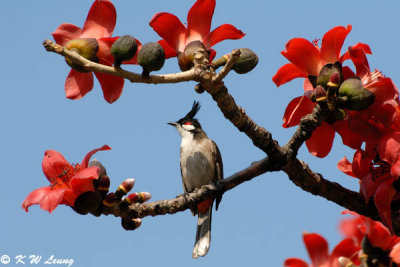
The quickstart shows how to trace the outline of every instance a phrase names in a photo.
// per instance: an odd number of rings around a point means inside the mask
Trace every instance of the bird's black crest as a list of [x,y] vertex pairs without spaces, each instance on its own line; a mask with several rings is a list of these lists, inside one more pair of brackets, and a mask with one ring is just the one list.
[[192,109],[188,112],[184,118],[187,119],[193,119],[198,112],[200,108],[200,103],[198,101],[194,101],[192,107]]

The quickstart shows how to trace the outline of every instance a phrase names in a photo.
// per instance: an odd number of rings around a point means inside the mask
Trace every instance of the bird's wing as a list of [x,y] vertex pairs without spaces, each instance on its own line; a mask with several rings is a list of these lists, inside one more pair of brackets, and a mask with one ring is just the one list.
[[[218,147],[214,141],[212,141],[214,149],[213,150],[213,156],[216,168],[215,169],[215,178],[214,178],[216,181],[224,179],[223,178],[223,166],[222,157],[220,151]],[[218,210],[218,207],[220,202],[222,198],[222,195],[216,197],[216,210]]]

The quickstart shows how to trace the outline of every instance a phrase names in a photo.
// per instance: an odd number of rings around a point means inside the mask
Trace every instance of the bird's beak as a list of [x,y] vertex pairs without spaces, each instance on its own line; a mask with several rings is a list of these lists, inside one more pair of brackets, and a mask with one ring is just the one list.
[[170,122],[166,123],[172,126],[176,127],[178,124],[177,122]]

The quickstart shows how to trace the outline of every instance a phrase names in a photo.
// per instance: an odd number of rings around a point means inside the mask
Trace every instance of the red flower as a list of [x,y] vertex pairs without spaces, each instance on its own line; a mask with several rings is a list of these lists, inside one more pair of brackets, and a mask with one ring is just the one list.
[[[365,151],[360,149],[355,152],[352,163],[349,162],[345,156],[338,164],[338,168],[345,173],[356,178],[360,179],[360,192],[367,203],[372,196],[374,196],[374,200],[380,216],[382,220],[387,227],[391,228],[392,224],[391,217],[391,203],[393,200],[398,198],[398,193],[392,184],[399,178],[398,159],[400,149],[399,136],[400,134],[394,133],[389,133],[381,139],[378,145],[374,144],[372,145],[367,143]],[[393,160],[395,156],[397,160]]]
[[349,24],[346,28],[342,26],[335,27],[330,30],[323,36],[322,41],[321,48],[318,48],[316,41],[312,43],[303,38],[292,38],[286,45],[286,50],[282,51],[281,54],[288,59],[291,63],[286,64],[279,69],[272,79],[275,84],[279,86],[292,80],[292,79],[301,77],[306,78],[310,75],[313,76],[318,76],[319,73],[323,66],[329,63],[342,62],[348,58],[347,52],[340,57],[340,51],[345,39],[353,27]]
[[112,149],[109,146],[105,145],[87,153],[81,164],[71,164],[58,152],[54,150],[46,150],[42,163],[42,168],[45,175],[51,184],[50,186],[39,188],[31,192],[26,198],[22,204],[22,208],[27,212],[29,207],[38,203],[42,209],[51,212],[60,204],[63,204],[73,206],[77,197],[83,193],[89,191],[94,191],[93,180],[99,179],[100,169],[96,166],[88,167],[89,161],[92,155],[99,151]]
[[220,42],[227,39],[241,39],[245,34],[232,25],[228,24],[223,24],[210,32],[212,18],[216,2],[215,0],[197,0],[188,12],[187,19],[187,27],[174,15],[169,13],[163,12],[155,14],[150,22],[150,26],[164,39],[159,42],[165,50],[166,58],[177,56],[177,53],[183,52],[187,44],[193,41],[197,40],[201,41],[210,52],[210,61],[213,59],[216,53],[211,47]]
[[339,228],[344,236],[347,238],[352,238],[360,247],[362,241],[365,236],[367,236],[369,241],[373,247],[378,247],[386,251],[391,251],[396,244],[400,244],[400,237],[392,236],[388,228],[384,226],[381,222],[373,221],[372,219],[363,216],[351,211],[344,211],[343,214],[349,214],[353,216],[345,219],[340,222]]
[[370,143],[377,143],[384,134],[392,129],[397,130],[399,129],[399,93],[397,87],[390,78],[384,76],[381,72],[377,70],[370,72],[370,68],[364,50],[358,47],[349,47],[349,55],[356,68],[356,74],[362,81],[363,87],[372,92],[375,97],[374,103],[367,109],[356,112],[348,112],[349,116],[348,125],[350,129],[357,132],[361,132],[363,140]]
[[[113,61],[113,57],[110,52],[110,47],[118,37],[111,38],[116,22],[116,11],[114,5],[108,0],[95,0],[90,9],[82,29],[72,24],[65,23],[60,25],[52,34],[57,44],[64,45],[69,41],[80,38],[94,38],[97,40],[99,47],[97,54],[99,63],[111,66]],[[75,100],[81,98],[93,89],[93,77],[92,73],[84,73],[71,69],[65,83],[65,87],[66,97]],[[110,103],[116,101],[121,95],[124,83],[124,79],[122,78],[102,73],[94,72],[102,88],[105,100]],[[128,63],[136,64],[136,57]]]
[[309,255],[311,259],[312,264],[310,265],[302,259],[296,258],[289,258],[285,260],[284,265],[286,267],[306,267],[310,266],[317,267],[339,267],[340,265],[338,261],[338,257],[346,257],[351,259],[355,262],[357,262],[357,253],[360,249],[354,242],[351,238],[344,239],[334,248],[331,254],[329,255],[328,244],[325,238],[315,233],[303,233],[303,240],[306,247]]
[[[321,48],[318,47],[316,41],[312,43],[303,38],[295,38],[290,40],[286,45],[286,50],[281,52],[291,63],[286,64],[279,69],[272,79],[275,84],[279,86],[290,81],[295,78],[306,78],[304,81],[304,95],[293,99],[286,108],[283,120],[283,128],[291,127],[299,124],[302,117],[312,112],[316,104],[309,99],[308,93],[315,89],[307,77],[317,77],[323,66],[329,63],[342,62],[350,58],[348,51],[341,56],[340,51],[346,37],[352,28],[350,24],[346,28],[342,26],[338,26],[331,29],[323,36],[322,41]],[[343,143],[353,148],[359,148],[362,142],[357,132],[350,131],[347,125],[342,121],[338,121],[332,124],[324,122],[314,131],[310,139],[306,141],[307,148],[312,155],[319,157],[325,157],[330,152],[336,131],[342,136]],[[368,46],[360,43],[354,46],[363,49],[369,53],[371,53]],[[346,76],[348,68],[343,68],[343,76]]]

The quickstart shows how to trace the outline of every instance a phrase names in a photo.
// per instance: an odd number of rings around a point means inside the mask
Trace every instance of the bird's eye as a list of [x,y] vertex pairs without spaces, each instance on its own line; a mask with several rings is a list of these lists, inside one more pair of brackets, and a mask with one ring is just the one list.
[[192,123],[188,121],[183,124],[185,125],[192,125]]

